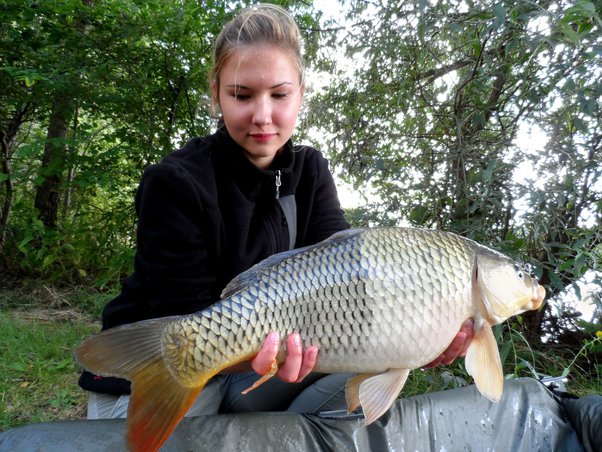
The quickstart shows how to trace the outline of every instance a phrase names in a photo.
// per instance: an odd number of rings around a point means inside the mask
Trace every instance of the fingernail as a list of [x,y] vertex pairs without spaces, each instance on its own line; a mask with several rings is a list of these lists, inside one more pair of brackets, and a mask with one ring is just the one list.
[[276,345],[280,344],[279,343],[279,334],[275,332],[271,332],[268,336],[268,340],[271,344]]
[[299,346],[301,345],[301,338],[299,334],[298,333],[294,333],[296,334],[293,334],[293,341],[294,345]]

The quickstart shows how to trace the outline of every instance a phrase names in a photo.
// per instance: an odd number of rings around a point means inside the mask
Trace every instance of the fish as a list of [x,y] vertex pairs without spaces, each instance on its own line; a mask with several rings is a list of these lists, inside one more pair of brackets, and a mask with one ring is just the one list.
[[[127,422],[127,444],[133,450],[158,450],[171,434],[208,381],[224,369],[255,357],[268,333],[277,332],[283,337],[295,332],[300,333],[305,346],[315,345],[320,349],[314,371],[326,373],[355,373],[346,383],[346,398],[349,412],[362,408],[367,426],[386,412],[398,397],[410,372],[431,362],[448,347],[466,319],[474,319],[474,335],[465,357],[465,366],[480,392],[492,401],[499,401],[503,387],[503,371],[492,327],[515,315],[540,308],[545,296],[545,289],[516,262],[503,254],[454,233],[437,230],[399,227],[377,227],[344,230],[317,244],[273,255],[234,278],[225,288],[218,302],[194,314],[146,320],[105,330],[85,340],[75,351],[75,358],[82,367],[96,374],[126,378],[133,383]],[[262,377],[254,387],[272,377],[277,371],[280,357],[272,365],[272,371]]]

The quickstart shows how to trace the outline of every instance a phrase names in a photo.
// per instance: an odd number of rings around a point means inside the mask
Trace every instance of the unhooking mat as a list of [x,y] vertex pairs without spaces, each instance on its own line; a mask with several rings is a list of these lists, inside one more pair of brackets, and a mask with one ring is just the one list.
[[[597,410],[597,420],[591,417],[591,406],[581,409],[575,403],[572,408],[580,419],[577,431],[568,420],[564,403],[536,379],[505,380],[503,397],[499,403],[493,403],[480,395],[474,386],[411,397],[397,401],[386,414],[370,426],[364,426],[363,420],[356,417],[326,418],[322,416],[287,413],[254,413],[206,416],[183,419],[161,451],[208,451],[212,452],[251,451],[469,451],[601,451],[602,397],[594,396],[593,403]],[[38,451],[75,452],[109,451],[114,452],[125,450],[124,438],[125,420],[97,420],[93,421],[63,421],[28,425],[0,433],[0,451]],[[593,435],[582,440],[582,435]]]

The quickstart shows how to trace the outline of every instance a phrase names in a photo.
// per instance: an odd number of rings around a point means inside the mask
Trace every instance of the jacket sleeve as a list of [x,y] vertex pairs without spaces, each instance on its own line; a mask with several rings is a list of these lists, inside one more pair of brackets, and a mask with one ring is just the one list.
[[137,243],[134,274],[125,282],[121,294],[107,305],[103,314],[103,329],[148,318],[187,314],[203,308],[217,299],[215,271],[210,264],[210,247],[207,241],[207,228],[211,227],[203,214],[204,208],[192,178],[184,169],[177,165],[165,162],[147,168],[136,195],[136,211],[138,216]]
[[307,198],[297,204],[305,204],[308,209],[307,213],[302,212],[300,216],[305,216],[305,220],[301,217],[299,221],[305,221],[305,233],[301,243],[296,246],[304,246],[316,243],[325,239],[334,233],[351,227],[345,219],[343,211],[341,207],[333,177],[328,167],[328,162],[320,152],[314,150],[309,156],[307,163],[311,178],[306,178],[300,182],[298,193]]

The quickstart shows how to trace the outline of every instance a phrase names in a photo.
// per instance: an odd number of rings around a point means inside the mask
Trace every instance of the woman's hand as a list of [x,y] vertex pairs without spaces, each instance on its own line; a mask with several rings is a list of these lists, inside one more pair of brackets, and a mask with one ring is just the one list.
[[[287,337],[287,352],[284,363],[278,366],[278,369],[275,375],[285,382],[294,383],[302,381],[313,369],[317,361],[318,347],[312,345],[304,351],[301,338],[298,333],[294,333]],[[280,339],[278,333],[270,332],[266,338],[261,348],[255,357],[250,361],[244,361],[222,370],[220,373],[225,374],[247,372],[251,370],[265,377],[261,382],[265,381],[270,378],[273,371],[277,363],[278,354],[280,347]],[[252,387],[257,387],[260,383]]]
[[[317,361],[318,349],[316,346],[311,346],[304,350],[301,338],[298,333],[293,333],[287,337],[286,348],[287,352],[284,363],[278,369],[277,376],[283,381],[291,383],[297,383],[303,380],[313,369]],[[272,332],[266,338],[261,349],[251,362],[252,369],[257,373],[263,375],[270,372],[277,358],[280,345],[280,341],[279,334]]]
[[463,324],[461,328],[450,345],[440,356],[430,363],[423,367],[426,368],[431,368],[443,363],[447,365],[452,363],[457,358],[461,356],[465,356],[474,334],[474,321],[471,319],[467,319]]

